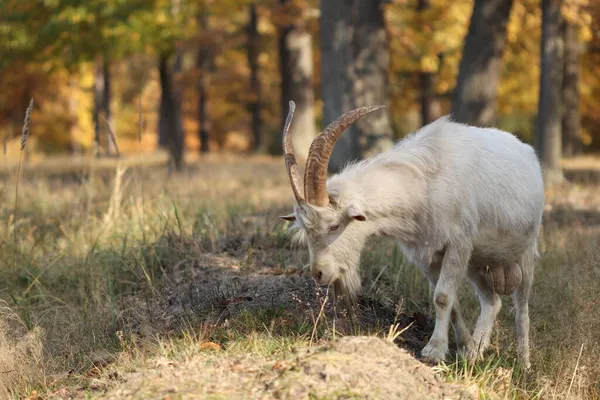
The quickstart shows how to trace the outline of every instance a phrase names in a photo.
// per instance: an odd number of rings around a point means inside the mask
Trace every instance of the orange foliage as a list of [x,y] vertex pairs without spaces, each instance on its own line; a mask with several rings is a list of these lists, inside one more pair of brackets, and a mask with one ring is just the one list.
[[[129,23],[101,30],[113,40],[129,41],[129,51],[111,61],[112,83],[112,104],[117,140],[123,153],[155,148],[160,96],[156,58],[159,44],[181,45],[186,50],[183,70],[176,82],[183,90],[183,117],[187,146],[194,152],[198,147],[197,120],[199,72],[196,68],[196,53],[200,46],[210,46],[215,56],[209,90],[212,150],[247,151],[250,140],[250,116],[246,107],[249,97],[249,72],[245,50],[249,1],[207,0],[200,2],[182,0],[182,12],[175,18],[168,0],[156,2],[158,9],[132,15]],[[422,71],[435,73],[435,91],[443,112],[448,112],[463,45],[473,5],[473,0],[430,0],[431,8],[418,12],[416,0],[396,0],[384,5],[391,50],[390,89],[392,113],[399,135],[416,128],[419,96],[418,73]],[[0,137],[18,136],[29,97],[34,96],[36,101],[31,137],[36,141],[32,149],[41,151],[89,150],[93,137],[93,64],[80,61],[74,66],[61,65],[60,51],[51,63],[14,60],[0,68]],[[514,131],[530,139],[537,106],[540,22],[539,0],[522,0],[514,3],[509,23],[498,102],[501,124],[509,124]],[[277,28],[291,22],[298,23],[315,35],[314,46],[316,114],[320,120],[322,103],[319,98],[319,70],[318,0],[289,0],[283,7],[279,0],[266,0],[258,5],[261,38],[260,71],[263,100],[264,142],[275,140],[280,127],[279,76],[277,37]],[[600,2],[588,0],[569,0],[564,3],[563,12],[566,19],[579,25],[581,42],[587,48],[582,57],[581,82],[581,107],[583,128],[589,142],[596,146],[600,139],[600,27]],[[205,32],[197,25],[198,6],[203,4],[209,9],[209,29]],[[142,107],[142,143],[138,143],[140,100]],[[22,10],[29,1],[10,2],[12,8]]]

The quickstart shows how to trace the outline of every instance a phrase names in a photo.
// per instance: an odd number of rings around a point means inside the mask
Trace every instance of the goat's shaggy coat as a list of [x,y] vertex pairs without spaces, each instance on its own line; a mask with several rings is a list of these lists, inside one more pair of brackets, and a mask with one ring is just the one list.
[[[355,299],[360,289],[359,266],[360,254],[366,240],[370,235],[384,235],[396,238],[406,258],[420,268],[433,286],[436,321],[434,333],[421,354],[434,361],[444,360],[448,349],[448,328],[452,321],[459,352],[471,359],[482,353],[489,344],[493,324],[501,305],[500,295],[512,294],[514,299],[519,352],[525,364],[529,366],[529,320],[528,303],[537,252],[537,239],[540,229],[545,200],[541,167],[533,148],[517,139],[514,135],[497,129],[473,127],[454,122],[446,115],[403,139],[392,149],[365,160],[350,164],[339,173],[329,178],[326,185],[329,201],[324,206],[311,203],[310,199],[296,199],[294,214],[284,218],[295,221],[299,237],[308,244],[313,275],[319,284],[334,284],[345,292],[350,299]],[[455,292],[466,275],[480,299],[481,311],[473,335],[466,328]]]

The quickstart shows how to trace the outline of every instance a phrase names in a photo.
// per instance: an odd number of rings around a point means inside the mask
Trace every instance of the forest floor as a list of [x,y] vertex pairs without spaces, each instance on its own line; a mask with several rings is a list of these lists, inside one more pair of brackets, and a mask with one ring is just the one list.
[[[383,399],[557,398],[600,399],[600,246],[600,164],[590,159],[566,164],[569,183],[548,189],[541,258],[538,264],[531,302],[532,371],[522,371],[516,363],[514,319],[510,297],[504,298],[491,346],[484,359],[472,365],[454,360],[452,351],[446,364],[433,366],[422,363],[417,356],[433,330],[431,291],[424,277],[406,261],[391,239],[370,239],[360,261],[363,286],[357,323],[353,325],[325,288],[317,287],[309,276],[307,249],[293,245],[284,221],[277,217],[291,210],[291,192],[281,159],[213,156],[189,162],[186,172],[170,177],[162,166],[139,157],[122,160],[80,160],[70,163],[49,160],[23,168],[17,193],[15,166],[0,169],[2,202],[0,236],[0,398],[57,399],[309,399],[360,398]],[[465,281],[459,295],[468,325],[472,327],[480,310],[470,287]]]

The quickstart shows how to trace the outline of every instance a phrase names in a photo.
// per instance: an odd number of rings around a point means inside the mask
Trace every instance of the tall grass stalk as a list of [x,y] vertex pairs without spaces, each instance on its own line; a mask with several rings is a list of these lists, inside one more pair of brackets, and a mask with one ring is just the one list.
[[142,145],[143,125],[142,102],[142,97],[140,93],[140,95],[138,106],[138,134],[139,156],[139,168],[138,177],[140,186],[141,206],[141,224],[142,238],[144,245],[146,242],[146,236],[145,227],[146,223],[145,212],[144,189],[144,180],[142,175],[143,171],[143,150]]
[[18,194],[21,171],[22,160],[24,151],[29,135],[31,120],[31,113],[33,108],[34,102],[33,98],[31,98],[29,105],[26,110],[22,132],[19,159],[17,169],[15,191],[15,201],[13,215],[13,241],[12,264],[13,269],[15,265],[17,243],[17,237],[18,239],[17,230],[18,202]]

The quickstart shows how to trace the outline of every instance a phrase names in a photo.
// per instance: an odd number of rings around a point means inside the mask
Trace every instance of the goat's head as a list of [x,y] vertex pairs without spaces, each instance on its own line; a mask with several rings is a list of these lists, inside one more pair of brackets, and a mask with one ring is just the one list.
[[312,276],[319,285],[333,284],[335,288],[351,298],[355,297],[360,287],[360,281],[357,269],[362,248],[369,233],[367,216],[364,210],[364,205],[350,193],[327,192],[327,172],[328,164],[334,145],[345,129],[365,115],[384,106],[363,107],[353,110],[341,116],[315,137],[310,147],[303,179],[300,174],[290,135],[290,127],[295,107],[294,102],[290,101],[290,107],[283,133],[283,147],[286,167],[295,199],[294,213],[280,218],[294,222],[293,227],[297,229],[297,238],[306,243],[309,251]]

